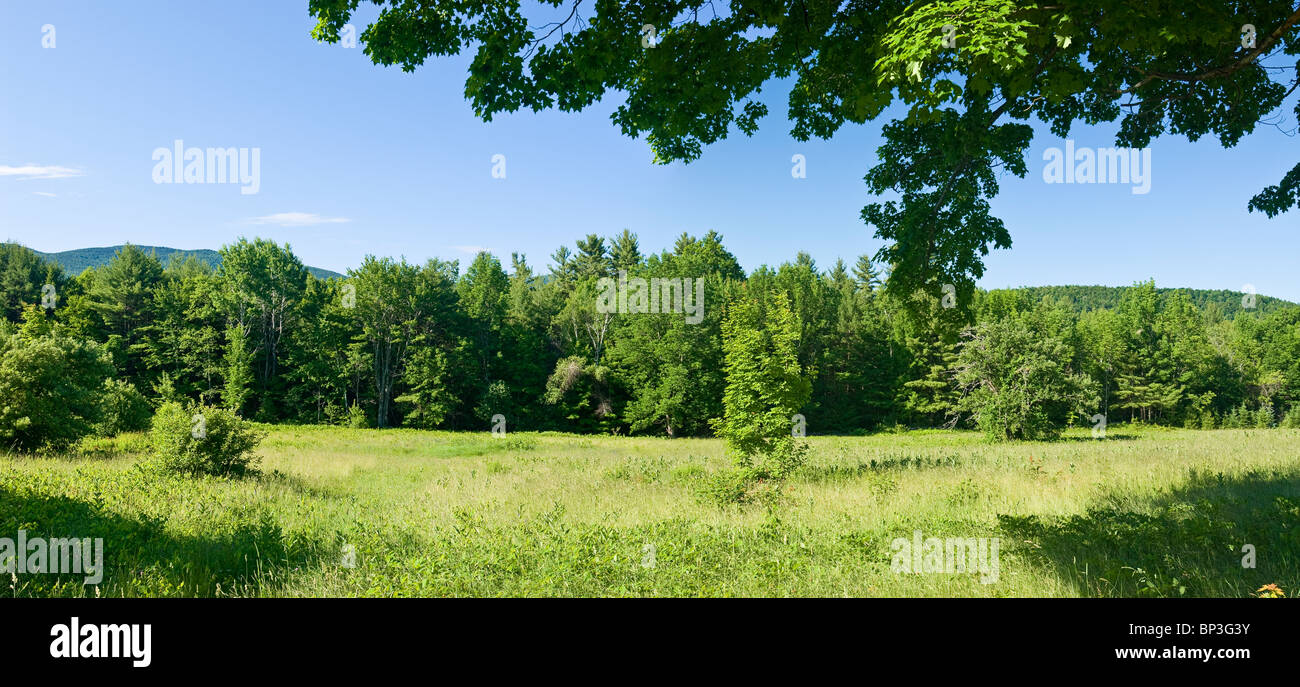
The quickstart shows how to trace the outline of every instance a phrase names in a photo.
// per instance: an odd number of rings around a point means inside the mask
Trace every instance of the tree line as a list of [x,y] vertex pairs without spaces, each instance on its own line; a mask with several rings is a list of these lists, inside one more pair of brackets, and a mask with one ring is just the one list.
[[[710,435],[724,414],[729,372],[744,362],[724,352],[724,332],[759,331],[778,318],[791,354],[784,378],[808,392],[796,394],[809,433],[849,433],[901,427],[978,427],[994,438],[1050,437],[1069,426],[1130,421],[1196,427],[1300,425],[1300,307],[1239,308],[1144,282],[1123,290],[1113,306],[1078,308],[1071,303],[1097,299],[1090,287],[977,291],[967,303],[889,289],[883,268],[865,256],[821,270],[805,252],[786,263],[745,272],[717,233],[679,237],[671,249],[644,254],[635,235],[626,230],[613,237],[588,236],[555,251],[545,272],[512,253],[508,270],[497,257],[482,251],[462,271],[457,261],[430,260],[422,264],[370,256],[343,278],[313,277],[288,245],[247,238],[221,248],[217,268],[193,258],[163,261],[136,246],[123,246],[108,263],[72,276],[20,245],[0,248],[0,303],[6,319],[0,384],[29,390],[61,380],[42,375],[52,359],[32,352],[49,345],[65,376],[74,368],[87,374],[85,385],[110,385],[117,406],[137,409],[177,400],[224,407],[255,421],[483,430],[500,414],[512,429],[676,436]],[[703,319],[693,324],[679,312],[626,313],[599,307],[600,279],[619,277],[703,280]],[[19,424],[36,421],[21,408],[0,419],[0,434],[23,446]],[[82,425],[100,422],[89,409]]]

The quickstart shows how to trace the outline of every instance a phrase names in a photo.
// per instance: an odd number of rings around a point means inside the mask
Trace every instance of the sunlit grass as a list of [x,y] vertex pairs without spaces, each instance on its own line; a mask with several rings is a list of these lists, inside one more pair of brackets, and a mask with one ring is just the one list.
[[[1263,584],[1276,583],[1290,595],[1300,588],[1300,430],[1181,430],[1112,428],[1104,442],[1076,430],[1059,442],[989,445],[974,433],[934,431],[854,437],[810,437],[810,462],[785,485],[779,506],[719,506],[699,495],[701,481],[728,464],[719,440],[628,438],[521,433],[508,435],[275,426],[261,448],[261,476],[238,480],[167,477],[134,468],[146,443],[138,436],[91,443],[65,458],[0,458],[0,538],[25,528],[31,536],[104,537],[107,574],[98,589],[84,589],[74,576],[24,575],[0,582],[4,595],[468,595],[881,595],[901,596],[1248,595]],[[988,585],[969,574],[900,575],[890,572],[891,541],[919,529],[927,536],[1000,538],[1000,579]],[[1240,566],[1245,543],[1257,547],[1257,568]],[[342,565],[347,550],[355,551],[355,568]]]

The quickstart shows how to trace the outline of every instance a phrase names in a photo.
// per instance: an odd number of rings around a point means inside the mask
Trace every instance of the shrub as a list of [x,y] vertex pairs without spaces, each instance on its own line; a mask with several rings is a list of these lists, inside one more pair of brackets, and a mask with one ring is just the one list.
[[493,416],[498,413],[514,415],[511,411],[511,401],[509,389],[506,383],[500,380],[496,380],[491,382],[483,394],[478,405],[474,410],[474,416],[486,423],[490,423]]
[[723,507],[739,504],[756,504],[767,508],[770,513],[787,499],[782,490],[785,480],[771,477],[761,469],[750,467],[737,467],[720,470],[714,473],[700,476],[692,485],[698,498],[702,501]]
[[149,428],[151,417],[151,408],[145,396],[138,391],[134,385],[123,380],[109,380],[105,382],[102,395],[100,420],[95,427],[96,436],[109,437],[126,432],[142,431]]
[[0,334],[0,443],[5,448],[41,451],[59,451],[92,433],[101,415],[101,395],[112,368],[102,348],[90,341],[55,333],[48,327],[38,329],[33,323],[43,315],[29,315],[28,325],[21,334]]
[[1300,403],[1292,406],[1283,418],[1279,425],[1281,427],[1287,428],[1300,429]]
[[703,466],[697,463],[686,463],[672,468],[669,473],[671,479],[677,482],[688,484],[696,483],[708,476],[707,472]]
[[1254,427],[1261,428],[1268,428],[1273,426],[1275,419],[1274,408],[1271,402],[1264,402],[1260,408],[1253,413]]
[[227,409],[169,402],[161,406],[154,417],[151,432],[153,459],[158,467],[168,471],[223,476],[240,476],[255,470],[254,450],[265,434]]
[[702,500],[721,506],[743,503],[747,500],[747,495],[752,486],[758,479],[753,473],[752,468],[743,468],[722,469],[702,479],[697,486],[697,492]]
[[958,408],[972,414],[975,423],[991,441],[1057,439],[1071,416],[1086,415],[1097,406],[1099,399],[1095,382],[1070,368],[1070,351],[1067,343],[1050,330],[1050,312],[1045,306],[1040,310],[985,322],[964,333],[967,338],[959,353],[955,381],[964,392]]
[[325,405],[323,412],[324,420],[324,424],[338,426],[346,424],[347,414],[343,405],[334,402],[330,402]]
[[346,418],[346,425],[351,428],[360,429],[368,428],[371,426],[366,412],[355,400],[348,410]]

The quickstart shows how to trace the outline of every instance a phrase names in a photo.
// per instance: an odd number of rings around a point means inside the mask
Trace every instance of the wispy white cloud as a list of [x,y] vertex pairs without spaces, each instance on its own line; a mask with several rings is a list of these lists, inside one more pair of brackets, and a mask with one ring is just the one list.
[[475,245],[460,245],[456,246],[451,246],[452,249],[463,253],[475,255],[480,252],[488,251],[488,249],[484,247]]
[[33,194],[46,197],[57,197],[57,194],[49,192],[34,191]]
[[251,218],[246,221],[256,224],[273,224],[288,227],[300,227],[324,224],[337,224],[350,222],[350,218],[338,217],[326,217],[314,213],[292,212],[285,212]]
[[21,180],[36,179],[53,179],[77,177],[84,176],[84,171],[76,168],[28,163],[29,164],[18,166],[0,165],[0,177],[17,177]]

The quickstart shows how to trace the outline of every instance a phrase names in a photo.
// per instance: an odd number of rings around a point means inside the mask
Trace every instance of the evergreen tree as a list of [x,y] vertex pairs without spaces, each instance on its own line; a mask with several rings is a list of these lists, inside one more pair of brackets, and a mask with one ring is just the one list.
[[143,337],[153,322],[155,293],[163,282],[163,266],[154,254],[145,252],[137,246],[127,244],[102,268],[95,271],[95,277],[87,294],[88,305],[98,315],[104,338],[115,335],[119,338],[124,354],[119,366],[125,378],[142,386],[147,381],[142,360],[150,347]]
[[812,385],[798,362],[799,322],[785,294],[778,292],[765,304],[752,297],[743,297],[730,302],[722,327],[725,356],[726,386],[723,396],[724,413],[717,427],[736,463],[756,476],[780,478],[787,476],[801,463],[806,448],[792,433],[793,416],[809,401]]
[[587,279],[608,276],[612,273],[612,263],[605,243],[605,239],[594,234],[590,234],[585,238],[577,241],[578,252],[574,261],[574,272],[577,279]]
[[641,264],[643,260],[636,235],[631,233],[628,229],[624,229],[621,234],[611,240],[610,260],[613,271],[625,270],[630,272],[636,270]]

